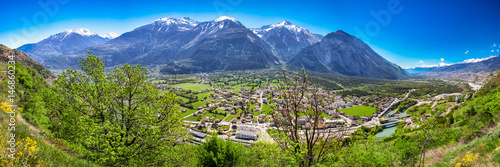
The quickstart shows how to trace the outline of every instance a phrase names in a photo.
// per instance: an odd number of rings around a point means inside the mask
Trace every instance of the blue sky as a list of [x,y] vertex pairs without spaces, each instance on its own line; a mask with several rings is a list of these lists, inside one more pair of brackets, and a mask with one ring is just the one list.
[[387,59],[403,67],[410,67],[443,63],[455,63],[472,58],[481,58],[500,54],[500,1],[492,0],[475,1],[471,0],[440,1],[426,0],[331,0],[319,1],[315,0],[299,1],[228,0],[216,0],[196,1],[192,0],[160,1],[145,0],[137,1],[123,0],[119,1],[89,0],[84,1],[72,0],[41,0],[37,1],[9,0],[4,0],[0,12],[0,20],[3,24],[0,28],[0,43],[15,48],[23,44],[37,42],[65,29],[75,29],[83,27],[100,34],[109,32],[124,33],[163,17],[188,17],[200,21],[212,20],[224,14],[236,18],[246,26],[252,28],[288,20],[313,32],[325,35],[331,31],[343,30],[362,39],[381,55]]

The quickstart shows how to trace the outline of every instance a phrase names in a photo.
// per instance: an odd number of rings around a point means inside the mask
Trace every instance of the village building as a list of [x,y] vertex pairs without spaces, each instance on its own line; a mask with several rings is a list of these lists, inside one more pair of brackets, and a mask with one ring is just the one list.
[[258,135],[257,134],[258,130],[256,128],[248,126],[239,126],[236,133],[236,138],[243,139],[253,140],[257,140],[258,139]]

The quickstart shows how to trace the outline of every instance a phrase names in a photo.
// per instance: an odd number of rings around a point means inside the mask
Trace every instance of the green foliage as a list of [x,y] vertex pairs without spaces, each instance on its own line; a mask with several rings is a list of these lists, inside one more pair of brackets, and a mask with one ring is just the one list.
[[236,166],[238,163],[241,157],[243,146],[235,143],[231,141],[225,141],[218,138],[216,134],[213,134],[211,138],[205,143],[200,146],[199,149],[198,160],[199,166],[215,167],[219,167]]
[[248,148],[243,149],[241,158],[238,166],[253,166],[257,167],[264,166],[268,167],[279,166],[298,166],[298,165],[291,155],[285,151],[280,149],[276,143],[257,142],[253,144]]
[[365,140],[357,140],[347,147],[344,148],[337,153],[333,153],[329,155],[329,163],[325,163],[326,166],[411,166],[411,164],[406,164],[400,161],[401,159],[398,148],[404,147],[408,146],[407,143],[399,143],[403,146],[395,146],[389,143],[382,142],[374,137],[370,137]]
[[402,112],[409,108],[410,107],[418,103],[417,101],[409,99],[404,99],[406,100],[400,101],[390,107],[389,110],[392,110],[397,109],[397,111]]
[[99,57],[94,56],[89,53],[88,57],[79,61],[82,71],[67,69],[54,81],[55,91],[60,97],[55,109],[54,114],[59,123],[54,124],[52,129],[56,132],[57,137],[74,142],[81,145],[91,152],[86,157],[100,164],[118,166],[132,165],[153,166],[166,164],[166,159],[171,153],[165,151],[175,144],[177,140],[187,133],[182,128],[181,118],[176,105],[175,95],[170,92],[166,92],[160,96],[157,89],[151,84],[146,81],[147,72],[144,67],[125,65],[120,67],[116,67],[111,73],[104,73],[104,64]]

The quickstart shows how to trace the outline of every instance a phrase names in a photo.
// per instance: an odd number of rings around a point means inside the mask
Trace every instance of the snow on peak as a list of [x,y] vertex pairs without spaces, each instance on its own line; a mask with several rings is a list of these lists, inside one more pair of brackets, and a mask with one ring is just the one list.
[[498,56],[489,56],[491,57],[479,58],[475,58],[467,59],[461,62],[457,63],[453,63],[449,64],[447,63],[441,62],[437,64],[429,65],[424,65],[426,64],[421,65],[411,68],[411,67],[407,69],[413,69],[418,67],[425,68],[441,67],[454,65],[458,64],[462,64],[475,63],[491,59]]
[[178,18],[167,17],[165,18],[161,18],[154,21],[154,22],[165,23],[169,25],[172,24],[186,24],[195,26],[199,23],[197,21],[193,20],[188,17]]
[[83,36],[88,36],[97,35],[97,34],[85,28],[81,28],[77,29],[67,29],[62,32],[68,34],[74,33],[79,34]]
[[155,20],[152,24],[157,24],[163,26],[178,25],[176,26],[182,29],[187,30],[191,29],[197,25],[198,25],[198,22],[189,18],[190,17],[176,18],[166,17],[168,18],[163,18]]
[[113,32],[109,32],[111,33],[102,34],[104,35],[98,35],[103,38],[113,39],[119,36],[119,35]]
[[295,33],[307,32],[307,30],[301,27],[294,25],[290,22],[287,20],[284,21],[277,24],[274,24],[269,26],[265,29],[263,30],[266,31],[266,32],[276,28],[282,28],[282,27],[287,29]]
[[213,21],[218,22],[226,20],[230,20],[236,23],[238,23],[238,19],[237,21],[235,18],[227,16],[222,16],[218,18]]
[[498,56],[489,56],[491,57],[481,58],[475,58],[467,59],[462,62],[459,63],[461,64],[470,63],[474,63],[484,61]]
[[453,65],[454,64],[449,64],[442,62],[441,62],[437,64],[427,65],[425,64],[417,66],[416,67],[426,68],[441,67]]
[[286,20],[282,22],[277,25],[283,26],[286,25],[292,25],[292,23],[287,20]]

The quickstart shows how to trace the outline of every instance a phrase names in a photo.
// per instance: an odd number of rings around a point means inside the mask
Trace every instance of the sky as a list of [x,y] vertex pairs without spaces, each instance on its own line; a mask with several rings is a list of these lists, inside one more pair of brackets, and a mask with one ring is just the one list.
[[98,34],[113,32],[120,34],[131,31],[136,28],[148,24],[157,19],[167,17],[189,17],[198,21],[209,21],[225,15],[236,18],[249,29],[277,23],[287,20],[298,26],[306,28],[312,32],[324,35],[338,30],[342,30],[361,39],[369,45],[378,53],[386,59],[403,67],[427,66],[437,64],[449,64],[461,62],[467,59],[488,57],[494,55],[500,55],[500,0],[442,0],[438,1],[432,0],[323,0],[291,1],[279,0],[275,1],[253,0],[206,0],[202,1],[188,0],[140,0],[122,0],[118,1],[104,0],[35,0],[31,1],[21,0],[2,0],[2,6],[0,12],[0,43],[12,48],[16,48],[24,44],[37,42],[66,29],[86,28]]

